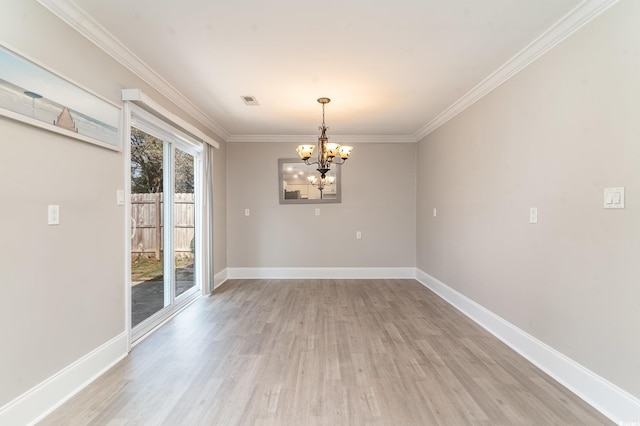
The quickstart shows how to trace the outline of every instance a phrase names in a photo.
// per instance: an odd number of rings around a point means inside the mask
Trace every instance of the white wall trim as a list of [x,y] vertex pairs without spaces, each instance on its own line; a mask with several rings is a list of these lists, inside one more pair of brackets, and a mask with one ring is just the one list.
[[415,268],[411,267],[361,267],[363,268],[351,267],[317,268],[262,268],[240,267],[231,267],[227,269],[228,279],[388,279],[415,278]]
[[132,313],[132,293],[131,270],[131,239],[132,235],[131,228],[131,165],[130,161],[131,157],[131,110],[132,105],[128,102],[124,102],[123,117],[123,129],[122,133],[123,141],[123,152],[124,154],[122,164],[123,168],[125,201],[123,208],[123,212],[124,216],[123,221],[124,225],[123,227],[124,251],[123,255],[124,275],[123,279],[125,302],[124,318],[125,322],[125,329],[127,332],[127,352],[131,351],[132,336],[131,335]]
[[470,299],[420,269],[416,269],[417,280],[488,331],[560,383],[613,421],[619,424],[637,424],[640,420],[640,400],[527,333]]
[[[188,133],[192,136],[216,148],[220,147],[218,142],[204,133],[194,126],[167,110],[139,89],[121,89],[121,97],[123,101],[130,101],[141,105],[144,109],[151,110],[156,117],[168,121],[175,127]],[[178,134],[177,137],[181,138]]]
[[[305,135],[232,135],[227,138],[227,142],[232,143],[259,143],[263,142],[270,143],[277,142],[300,143],[317,143],[318,134],[307,134]],[[358,143],[416,143],[417,141],[413,135],[335,135],[331,134],[331,140],[341,144]]]
[[468,92],[419,130],[414,136],[417,141],[425,137],[472,105],[476,102],[525,68],[541,56],[618,2],[620,0],[585,0],[577,6],[545,32],[534,40],[528,45]]
[[[620,0],[585,0],[555,24],[463,96],[420,129],[413,135],[379,136],[374,138],[364,135],[358,135],[339,140],[345,143],[353,143],[362,141],[373,142],[375,138],[386,139],[390,142],[417,142],[454,117],[526,67],[549,50],[618,2]],[[284,141],[274,136],[266,135],[231,135],[210,117],[197,107],[166,80],[150,67],[81,8],[71,0],[36,0],[44,7],[162,94],[201,123],[227,141],[232,142],[263,142]],[[289,135],[285,141],[290,141],[294,136]]]
[[[214,289],[229,279],[306,279],[321,278],[325,279],[358,278],[414,278],[495,336],[617,424],[636,424],[640,418],[640,400],[584,367],[423,271],[415,268],[227,268],[217,273],[214,278]],[[35,424],[101,375],[127,355],[128,335],[123,332],[2,407],[0,407],[0,424]]]
[[127,331],[122,333],[102,345],[18,397],[4,406],[0,408],[0,424],[7,425],[31,425],[38,422],[104,373],[127,355],[128,339]]
[[172,85],[131,51],[121,42],[81,8],[71,0],[37,0],[40,4],[64,22],[140,78],[198,121],[221,137],[225,139],[230,135],[210,117],[197,107]]
[[214,283],[213,288],[214,290],[224,283],[228,278],[228,269],[226,268],[214,275]]

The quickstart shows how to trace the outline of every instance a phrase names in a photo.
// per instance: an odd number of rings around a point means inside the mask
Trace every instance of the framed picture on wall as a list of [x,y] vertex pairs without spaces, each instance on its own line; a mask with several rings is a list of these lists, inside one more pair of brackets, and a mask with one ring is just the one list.
[[120,151],[122,143],[122,108],[75,84],[46,68],[0,44],[0,115],[107,148]]

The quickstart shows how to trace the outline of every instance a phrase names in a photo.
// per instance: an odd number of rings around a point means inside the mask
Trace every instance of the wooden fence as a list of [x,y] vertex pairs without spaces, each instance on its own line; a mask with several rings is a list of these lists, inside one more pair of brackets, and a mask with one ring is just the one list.
[[[132,255],[143,256],[149,256],[153,255],[156,259],[160,259],[163,248],[163,230],[164,224],[163,211],[164,205],[162,193],[144,193],[142,194],[131,194],[131,230],[132,234],[131,251]],[[174,251],[177,255],[192,256],[192,241],[194,237],[194,228],[195,218],[193,193],[176,193],[174,197]]]

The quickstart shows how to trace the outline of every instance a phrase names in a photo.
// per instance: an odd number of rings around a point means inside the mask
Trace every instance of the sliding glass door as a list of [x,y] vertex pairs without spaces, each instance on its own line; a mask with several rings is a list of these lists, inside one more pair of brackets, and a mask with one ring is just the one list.
[[199,177],[201,152],[198,145],[178,136],[170,126],[141,111],[132,115],[130,150],[131,158],[131,315],[132,337],[134,341],[155,327],[199,294],[200,285],[197,274],[199,258],[197,249],[200,205],[199,190],[200,181]]
[[165,142],[137,128],[131,128],[131,221],[132,225],[131,238],[131,281],[132,307],[131,324],[135,327],[168,305],[170,299],[166,290],[163,228],[164,224],[164,200]]
[[174,206],[174,219],[173,223],[174,229],[174,280],[176,297],[180,296],[195,286],[194,264],[195,258],[195,237],[196,233],[194,180],[195,176],[195,157],[179,148],[175,148],[174,154],[175,162],[175,181],[173,198]]

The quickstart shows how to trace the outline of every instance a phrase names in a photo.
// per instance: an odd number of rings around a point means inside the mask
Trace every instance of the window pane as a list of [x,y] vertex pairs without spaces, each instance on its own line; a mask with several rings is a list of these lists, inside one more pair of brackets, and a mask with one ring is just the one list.
[[132,316],[132,328],[166,306],[165,287],[163,269],[164,265],[163,258],[163,141],[135,128],[131,128],[131,228],[132,235],[131,248]]
[[193,156],[177,148],[175,148],[175,182],[174,205],[174,226],[175,292],[176,298],[195,285],[194,274],[195,230],[195,213],[194,172],[195,163]]

